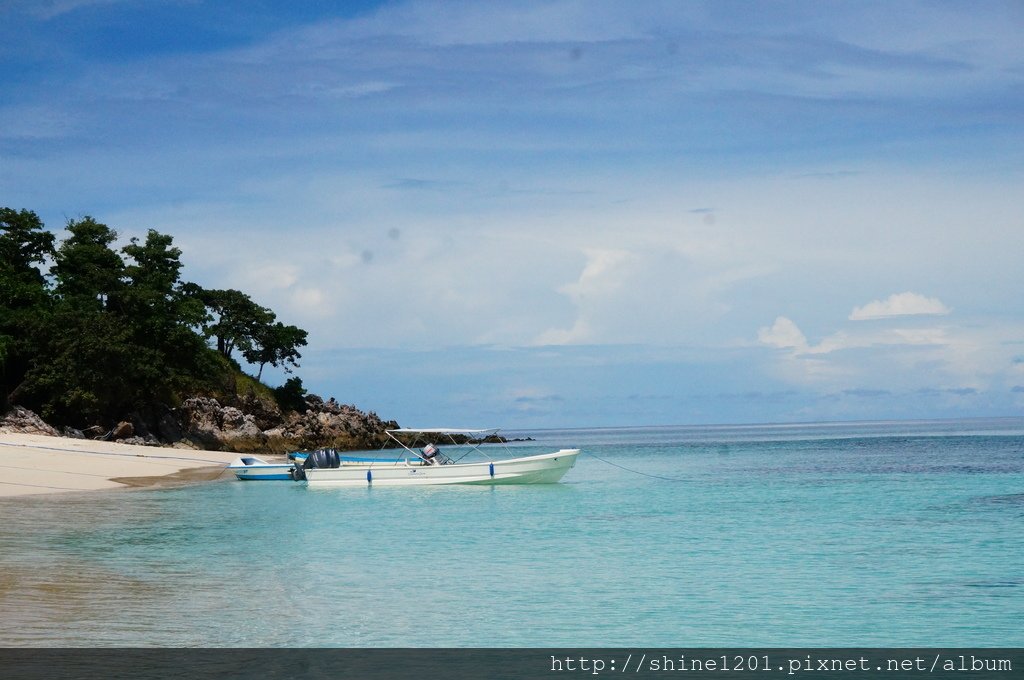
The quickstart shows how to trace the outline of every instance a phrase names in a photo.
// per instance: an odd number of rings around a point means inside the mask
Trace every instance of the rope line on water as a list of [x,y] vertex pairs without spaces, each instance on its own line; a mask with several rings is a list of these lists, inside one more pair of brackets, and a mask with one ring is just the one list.
[[675,482],[685,482],[690,480],[682,478],[677,478],[669,477],[647,473],[626,467],[600,457],[591,452],[587,451],[585,454],[607,464],[631,473],[638,475],[661,480]]

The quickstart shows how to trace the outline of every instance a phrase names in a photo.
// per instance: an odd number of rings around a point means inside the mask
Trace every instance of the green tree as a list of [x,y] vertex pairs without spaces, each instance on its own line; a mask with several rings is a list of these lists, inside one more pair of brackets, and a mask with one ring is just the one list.
[[[55,238],[52,233],[45,231],[43,223],[34,212],[26,210],[16,211],[9,208],[0,208],[0,275],[2,275],[0,294],[7,306],[19,299],[17,295],[20,291],[13,287],[14,283],[30,284],[34,291],[45,287],[45,279],[38,267],[49,256],[53,255]],[[36,294],[32,292],[33,304]]]
[[149,229],[144,243],[134,237],[121,251],[128,258],[125,270],[125,286],[121,294],[119,313],[124,317],[126,326],[131,329],[130,341],[137,349],[140,362],[132,362],[132,373],[136,376],[129,384],[167,400],[172,392],[201,372],[201,360],[207,350],[203,339],[195,330],[207,319],[204,304],[186,293],[180,279],[181,265],[181,250],[173,246],[173,237]]
[[121,249],[132,261],[126,268],[126,276],[131,286],[153,293],[152,302],[166,301],[183,295],[177,290],[182,264],[180,260],[181,250],[172,246],[173,237],[149,229],[145,243],[140,243],[138,238],[133,237],[128,245]]
[[55,281],[55,291],[58,297],[73,304],[99,310],[115,304],[117,296],[124,286],[125,265],[119,254],[110,247],[117,238],[117,232],[87,216],[78,221],[70,220],[65,228],[72,235],[63,241],[56,253],[51,273]]
[[291,373],[291,367],[298,367],[297,360],[302,357],[297,348],[307,345],[307,332],[295,326],[275,322],[255,329],[252,345],[249,349],[243,351],[243,356],[250,364],[259,365],[257,380],[261,379],[263,369],[267,363],[275,367],[282,366],[286,372]]
[[8,403],[9,395],[19,386],[38,351],[36,342],[49,309],[49,291],[40,267],[54,252],[54,235],[46,230],[36,213],[26,210],[17,211],[6,207],[0,209],[0,400],[0,411]]
[[67,223],[69,235],[56,251],[52,270],[55,298],[44,339],[39,345],[36,364],[27,372],[20,394],[47,418],[59,423],[108,421],[149,410],[157,404],[172,400],[176,389],[195,379],[206,347],[202,338],[193,330],[206,315],[202,304],[184,294],[180,286],[181,251],[173,246],[172,237],[150,230],[144,243],[135,238],[119,252],[112,249],[116,232],[89,217]]
[[194,284],[190,284],[184,288],[188,294],[201,301],[211,313],[203,327],[203,332],[207,338],[215,338],[217,351],[230,360],[235,349],[245,353],[253,350],[256,336],[260,331],[274,323],[276,316],[272,311],[257,304],[246,294],[234,289],[204,289]]
[[28,372],[18,392],[18,402],[38,410],[44,419],[55,424],[75,424],[108,422],[123,417],[135,407],[138,394],[131,385],[150,376],[139,376],[134,369],[147,366],[148,356],[131,342],[131,329],[116,315],[94,310],[78,309],[69,304],[61,304],[55,309],[46,343],[41,345],[38,359]]
[[136,366],[143,365],[150,374],[157,369],[145,365],[153,359],[131,342],[133,330],[120,312],[121,295],[124,289],[125,266],[121,257],[111,246],[118,236],[115,231],[89,217],[67,222],[68,235],[56,250],[50,272],[54,282],[52,308],[38,337],[35,360],[11,397],[41,411],[44,418],[59,424],[112,418],[131,404],[131,376]]

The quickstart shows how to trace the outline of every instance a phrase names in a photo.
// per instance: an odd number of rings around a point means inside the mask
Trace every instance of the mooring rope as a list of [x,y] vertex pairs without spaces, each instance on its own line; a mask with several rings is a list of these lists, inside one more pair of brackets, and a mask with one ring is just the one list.
[[587,450],[585,454],[607,464],[631,473],[638,475],[665,481],[678,482],[685,482],[690,480],[682,478],[676,478],[647,473],[637,470],[629,468],[605,459]]

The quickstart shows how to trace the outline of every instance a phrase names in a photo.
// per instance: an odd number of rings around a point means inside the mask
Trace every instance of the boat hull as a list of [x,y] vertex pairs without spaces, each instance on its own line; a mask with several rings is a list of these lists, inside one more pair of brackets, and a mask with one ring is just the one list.
[[313,486],[393,486],[448,485],[456,484],[471,485],[546,484],[557,483],[574,466],[580,449],[564,449],[556,452],[514,459],[432,466],[411,464],[404,462],[400,464],[371,465],[364,467],[344,466],[337,468],[316,468],[305,470],[308,485]]
[[235,475],[238,480],[245,481],[270,481],[289,480],[293,479],[292,472],[294,466],[290,464],[269,463],[259,458],[252,456],[247,456],[236,460],[228,467]]

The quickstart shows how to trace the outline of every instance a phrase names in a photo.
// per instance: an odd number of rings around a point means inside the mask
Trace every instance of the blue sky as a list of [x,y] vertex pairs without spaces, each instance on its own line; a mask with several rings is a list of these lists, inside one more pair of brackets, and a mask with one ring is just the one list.
[[125,240],[152,227],[172,234],[184,252],[187,277],[209,287],[238,287],[311,333],[300,374],[309,388],[413,426],[555,427],[1020,415],[1024,407],[1024,274],[1024,183],[1024,5],[1014,2],[475,2],[307,3],[180,0],[8,0],[0,3],[0,204],[36,210],[56,232],[68,218],[89,214],[117,228]]

